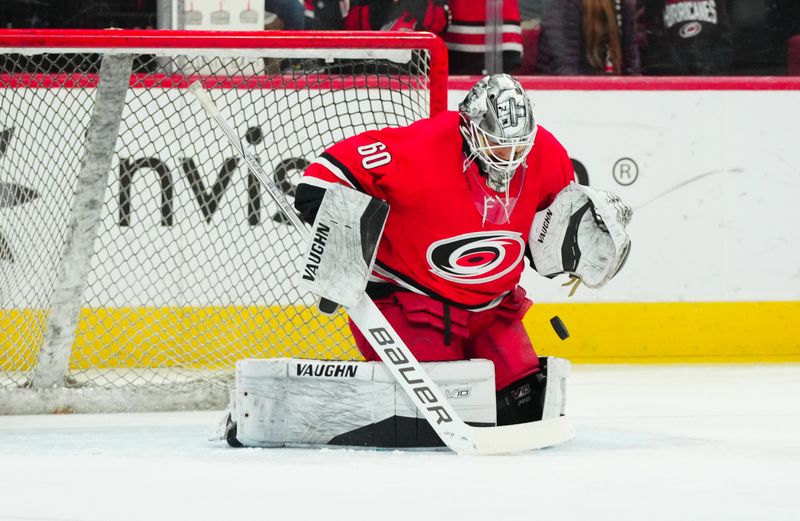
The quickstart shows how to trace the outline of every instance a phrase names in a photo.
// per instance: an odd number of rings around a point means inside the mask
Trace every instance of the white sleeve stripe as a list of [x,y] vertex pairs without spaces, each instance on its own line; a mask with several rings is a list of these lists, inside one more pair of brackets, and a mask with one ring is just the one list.
[[[449,42],[446,43],[448,49],[455,51],[477,53],[485,52],[486,48],[486,44],[464,44]],[[523,44],[508,42],[503,42],[501,45],[501,51],[513,51],[523,53]]]
[[328,170],[349,187],[355,189],[355,187],[352,183],[346,176],[343,171],[329,161],[323,157],[319,157],[313,162],[319,164]]
[[[448,31],[453,34],[487,34],[486,26],[478,26],[462,25],[455,23],[449,26]],[[521,34],[522,32],[521,26],[516,24],[503,24],[501,30],[502,33],[514,33]]]
[[303,176],[297,186],[304,184],[309,186],[313,186],[321,188],[326,189],[330,188],[334,183],[310,176]]

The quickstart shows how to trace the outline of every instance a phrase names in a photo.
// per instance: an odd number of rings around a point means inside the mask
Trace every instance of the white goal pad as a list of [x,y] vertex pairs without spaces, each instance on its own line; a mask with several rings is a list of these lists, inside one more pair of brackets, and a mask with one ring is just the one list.
[[[387,425],[395,417],[427,423],[395,379],[380,362],[355,362],[288,359],[245,359],[236,363],[236,387],[231,393],[231,417],[237,428],[236,438],[244,446],[264,447],[334,445],[363,445],[347,441],[370,436],[377,446],[382,445],[373,432],[396,428],[394,423]],[[421,363],[424,368],[441,389],[464,421],[476,425],[488,426],[496,424],[494,365],[488,360],[461,361]],[[361,435],[370,428],[373,434]]]
[[540,358],[540,362],[546,365],[546,373],[547,377],[543,403],[542,419],[555,418],[566,415],[566,392],[567,379],[571,372],[571,363],[565,359],[550,356]]

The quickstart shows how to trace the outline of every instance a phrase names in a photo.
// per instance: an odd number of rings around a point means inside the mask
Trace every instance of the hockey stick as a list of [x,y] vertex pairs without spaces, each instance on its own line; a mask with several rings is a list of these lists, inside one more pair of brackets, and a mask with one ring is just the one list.
[[[350,317],[362,332],[388,369],[415,405],[422,413],[437,434],[450,449],[461,454],[495,454],[510,453],[542,448],[559,444],[574,437],[574,429],[565,417],[553,418],[540,421],[500,427],[474,427],[464,423],[438,387],[423,368],[371,299],[365,293],[357,305],[345,308]],[[196,81],[188,89],[197,98],[209,116],[213,118],[250,169],[264,186],[272,198],[306,241],[310,233],[281,191],[265,172],[258,161],[220,113],[216,105],[200,83]]]

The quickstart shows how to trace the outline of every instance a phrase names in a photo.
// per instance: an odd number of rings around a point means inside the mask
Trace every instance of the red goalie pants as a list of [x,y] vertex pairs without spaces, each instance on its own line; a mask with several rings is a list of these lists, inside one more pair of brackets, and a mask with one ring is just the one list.
[[[475,312],[445,305],[441,302],[426,296],[400,290],[388,296],[374,300],[376,304],[419,361],[449,361],[476,358],[488,359],[494,363],[496,389],[502,389],[521,378],[538,371],[539,361],[521,320],[531,304],[522,288],[518,288],[495,307],[487,310]],[[380,361],[379,357],[352,321],[350,327],[359,350],[367,361]]]

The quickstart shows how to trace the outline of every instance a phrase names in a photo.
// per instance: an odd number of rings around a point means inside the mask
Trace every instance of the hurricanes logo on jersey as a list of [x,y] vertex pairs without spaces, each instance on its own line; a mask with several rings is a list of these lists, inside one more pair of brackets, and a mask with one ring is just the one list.
[[435,242],[427,249],[427,258],[431,271],[444,279],[465,284],[479,284],[498,279],[513,270],[523,258],[525,245],[519,233],[513,232],[496,231],[470,233]]

